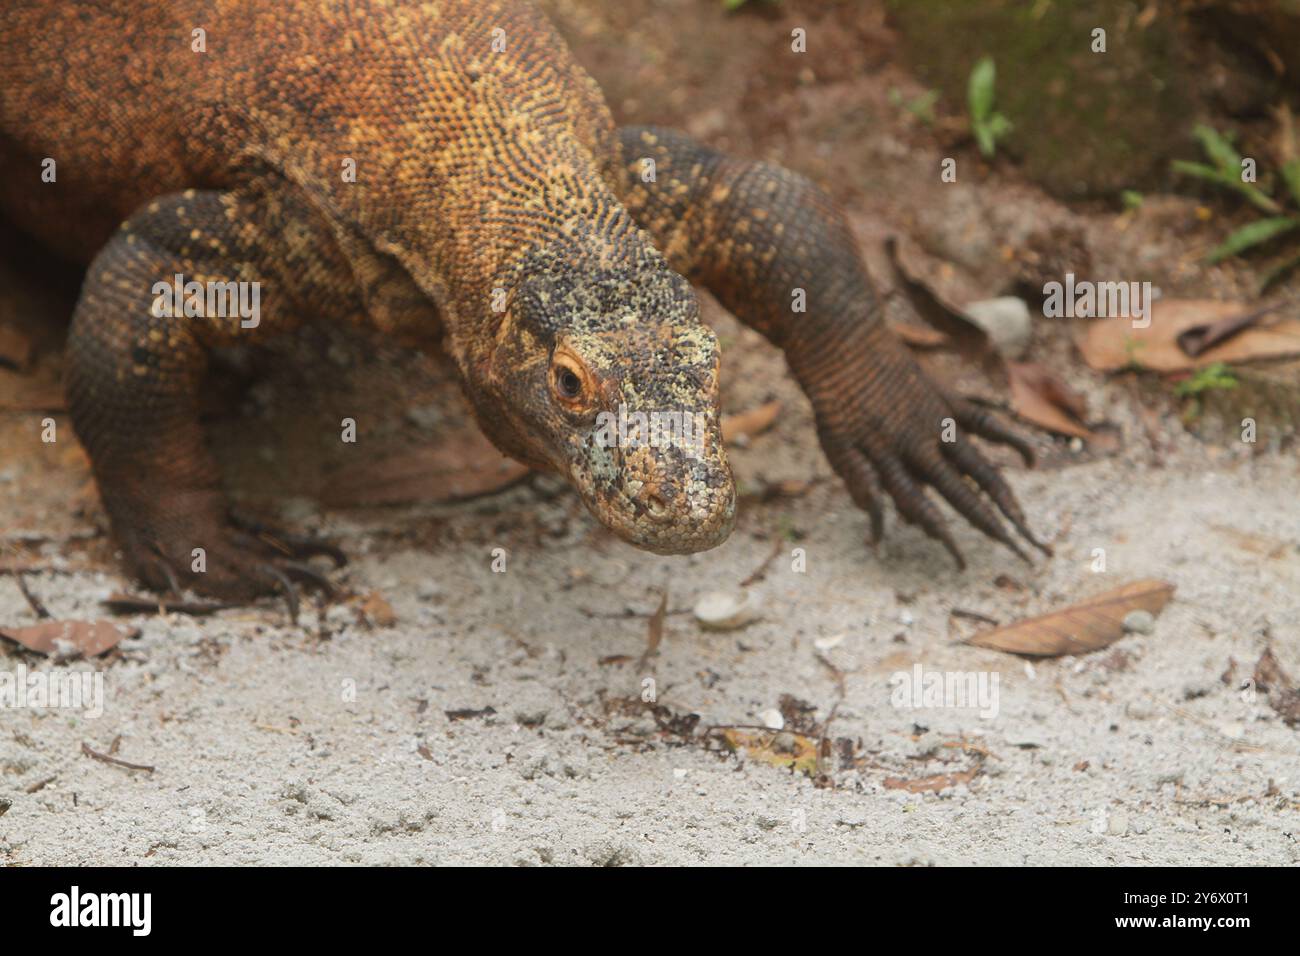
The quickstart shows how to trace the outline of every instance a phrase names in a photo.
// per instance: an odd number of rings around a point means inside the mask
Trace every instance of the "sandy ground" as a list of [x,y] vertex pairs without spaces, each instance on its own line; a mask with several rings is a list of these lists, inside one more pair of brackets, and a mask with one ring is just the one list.
[[[1300,668],[1300,528],[1294,459],[1221,452],[1173,432],[1156,468],[1143,451],[1056,470],[1010,472],[1035,525],[1055,541],[1057,556],[1030,569],[964,527],[959,538],[973,565],[961,576],[919,532],[896,525],[879,551],[864,544],[865,524],[814,450],[804,407],[794,397],[775,428],[732,456],[741,484],[825,478],[800,497],[747,505],[735,536],[718,551],[675,560],[640,553],[608,537],[568,492],[545,481],[474,503],[318,520],[357,556],[343,581],[359,593],[383,593],[398,617],[393,627],[370,627],[351,603],[307,612],[296,629],[276,605],[206,618],[137,616],[142,635],[93,665],[105,678],[102,717],[66,711],[5,711],[0,757],[0,855],[11,864],[348,863],[652,864],[817,862],[903,864],[1300,863],[1297,739],[1259,695],[1252,703],[1237,688],[1269,641],[1293,672]],[[1098,654],[1034,663],[959,643],[980,626],[949,616],[954,607],[1012,621],[1138,578],[1164,578],[1179,589],[1150,635],[1131,635]],[[716,725],[758,725],[786,694],[813,707],[834,745],[823,769],[831,785],[723,748]],[[922,668],[999,675],[996,717],[961,708],[895,707],[891,675]],[[766,615],[739,632],[704,632],[685,611],[703,591],[737,588],[771,554],[774,529],[791,535],[752,590]],[[99,617],[96,600],[122,583],[113,571],[32,575],[30,583],[56,617]],[[385,545],[387,529],[436,525],[455,532],[458,543],[429,549]],[[660,587],[671,595],[660,653],[639,664]],[[11,580],[0,581],[0,622],[35,620]],[[888,788],[885,780],[960,775],[939,793]],[[83,756],[82,743],[103,754],[120,735],[117,758],[156,769],[131,771]],[[50,667],[10,649],[2,666]],[[644,678],[655,680],[658,709],[639,701]],[[806,571],[792,570],[791,547],[805,549]],[[1093,548],[1106,549],[1106,572],[1093,573]],[[505,572],[490,569],[496,547],[507,549]],[[763,348],[758,357],[778,377],[780,360]]]
[[[784,404],[774,427],[731,455],[744,496],[736,534],[719,550],[683,559],[648,556],[610,538],[561,484],[542,478],[469,503],[342,511],[323,508],[293,487],[321,488],[272,437],[315,427],[286,415],[377,390],[363,372],[342,388],[335,373],[304,384],[285,371],[216,425],[217,448],[240,490],[259,489],[288,524],[334,536],[354,559],[335,580],[358,597],[303,616],[295,628],[277,603],[201,617],[135,615],[142,636],[93,661],[56,665],[0,642],[0,676],[26,668],[103,676],[103,713],[0,709],[0,862],[12,864],[351,863],[641,864],[1294,864],[1300,861],[1300,738],[1260,695],[1240,691],[1266,646],[1300,676],[1300,524],[1295,447],[1272,439],[1265,419],[1259,444],[1205,445],[1183,429],[1167,388],[1142,390],[1130,376],[1108,381],[1082,368],[1064,327],[1037,325],[1031,354],[1088,396],[1091,420],[1107,422],[1108,451],[1038,436],[1044,467],[1033,471],[994,451],[1037,529],[1057,551],[1031,568],[954,521],[971,569],[958,575],[939,546],[893,520],[879,549],[814,442],[810,412],[773,349],[710,306],[723,343],[725,404],[734,413],[776,398]],[[875,51],[891,48],[873,20],[841,43],[865,61],[824,59],[817,81],[756,69],[789,25],[760,18],[729,20],[707,5],[699,32],[635,12],[647,4],[549,3],[621,116],[685,125],[714,143],[783,160],[837,188],[870,258],[882,233],[901,224],[995,291],[990,272],[1042,222],[1064,222],[1087,241],[1102,277],[1132,261],[1178,294],[1204,294],[1194,201],[1154,196],[1137,218],[1067,209],[1018,183],[1012,169],[939,193],[915,172],[937,167],[938,148],[901,125],[887,92],[907,77]],[[43,569],[27,581],[56,618],[101,618],[100,597],[130,586],[114,562],[75,443],[41,444],[38,410],[0,415],[0,557]],[[1008,623],[1147,577],[1178,587],[1150,634],[1133,634],[1097,654],[1035,662],[962,644],[982,627],[969,613]],[[965,707],[896,707],[893,675],[923,671],[997,676],[996,714]],[[763,619],[731,632],[702,631],[689,612],[698,597],[753,578]],[[763,760],[801,741],[750,730],[776,711],[829,749],[817,777]],[[35,622],[12,578],[0,576],[0,626]],[[649,617],[666,588],[669,612],[659,653],[645,657]],[[392,605],[396,623],[379,627],[359,609],[372,591]],[[65,315],[73,283],[43,281],[58,302],[25,307]],[[57,342],[42,344],[38,370],[56,382]],[[772,743],[765,752],[731,752],[728,733]],[[132,770],[85,755],[85,746],[153,771]],[[496,548],[506,551],[504,572],[491,570]],[[635,44],[610,40],[634,28]],[[649,679],[658,702],[640,700]]]

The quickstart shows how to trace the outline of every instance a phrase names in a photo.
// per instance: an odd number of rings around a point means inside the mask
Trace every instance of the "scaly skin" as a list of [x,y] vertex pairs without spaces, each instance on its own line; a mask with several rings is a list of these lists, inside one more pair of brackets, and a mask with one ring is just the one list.
[[[685,277],[701,282],[780,347],[814,403],[823,446],[878,530],[882,486],[907,517],[953,546],[918,482],[930,482],[978,527],[1015,546],[966,474],[1028,535],[1009,489],[967,440],[938,445],[939,420],[949,413],[973,432],[1006,439],[1000,426],[938,396],[883,325],[843,220],[827,199],[803,180],[769,166],[730,160],[675,135],[616,130],[598,90],[531,4],[498,0],[67,0],[10,0],[0,14],[0,202],[7,216],[59,251],[90,262],[68,342],[69,406],[128,565],[147,584],[246,599],[315,575],[295,558],[313,548],[232,522],[198,423],[197,400],[211,348],[258,341],[308,320],[359,318],[388,333],[439,341],[453,359],[483,430],[501,449],[529,465],[566,474],[599,519],[627,541],[661,553],[691,552],[719,545],[734,524],[735,491],[718,429],[718,348]],[[260,325],[244,329],[237,318],[155,316],[153,285],[179,273],[188,280],[258,282],[261,290]],[[699,423],[693,440],[604,442],[599,423],[618,411],[673,412]],[[658,182],[646,184],[633,172],[644,155],[659,162]],[[56,183],[38,181],[44,157],[58,161]],[[790,312],[790,292],[807,289],[808,312]],[[192,49],[195,29],[205,31],[206,53]],[[194,571],[195,548],[206,552],[206,570]]]

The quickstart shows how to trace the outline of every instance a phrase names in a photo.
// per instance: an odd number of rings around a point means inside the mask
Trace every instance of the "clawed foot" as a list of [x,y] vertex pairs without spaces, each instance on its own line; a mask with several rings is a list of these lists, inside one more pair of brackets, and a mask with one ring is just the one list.
[[1050,556],[1051,548],[1034,536],[1011,489],[1000,474],[967,437],[973,435],[1016,448],[1027,464],[1033,465],[1033,450],[1029,442],[987,411],[962,399],[946,400],[913,365],[899,364],[888,386],[892,393],[872,394],[871,383],[850,401],[824,405],[819,415],[819,434],[832,465],[844,480],[855,503],[869,513],[874,542],[883,534],[883,502],[887,493],[906,522],[918,525],[931,537],[941,542],[962,570],[966,563],[939,511],[924,489],[929,484],[974,526],[1028,562],[1029,557],[998,515],[998,510],[1025,541]]
[[347,564],[346,556],[336,546],[319,539],[284,532],[246,517],[231,514],[226,521],[192,519],[166,525],[163,533],[136,520],[120,536],[129,563],[147,587],[177,596],[186,588],[221,600],[245,602],[276,593],[283,595],[292,621],[296,624],[300,605],[300,588],[315,590],[331,598],[338,590],[326,575],[306,562],[315,556],[329,557],[336,568]]

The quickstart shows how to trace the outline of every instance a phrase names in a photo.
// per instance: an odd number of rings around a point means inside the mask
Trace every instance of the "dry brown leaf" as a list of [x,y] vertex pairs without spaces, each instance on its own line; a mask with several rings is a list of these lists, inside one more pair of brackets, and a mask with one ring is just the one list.
[[1253,678],[1257,689],[1262,692],[1269,693],[1274,690],[1286,691],[1292,687],[1291,681],[1270,647],[1264,651],[1256,664],[1253,674]]
[[1300,355],[1300,319],[1273,315],[1192,357],[1186,354],[1178,342],[1179,336],[1201,327],[1212,326],[1250,311],[1252,307],[1238,302],[1162,299],[1152,304],[1150,326],[1134,329],[1132,318],[1124,316],[1101,319],[1091,323],[1077,344],[1086,362],[1097,371],[1116,371],[1132,365],[1159,372],[1173,372],[1201,368],[1218,362],[1233,363]]
[[397,623],[397,617],[391,605],[385,597],[378,591],[371,591],[364,599],[360,606],[360,611],[366,620],[375,626],[386,628],[391,627]]
[[1283,306],[1289,304],[1283,300],[1279,300],[1259,306],[1249,311],[1242,311],[1233,316],[1212,323],[1197,325],[1179,334],[1176,340],[1180,348],[1188,355],[1194,357],[1249,328],[1259,325],[1264,319],[1272,319]]
[[1086,415],[1086,404],[1083,396],[1066,385],[1050,371],[1036,363],[1006,362],[1014,412],[1022,418],[1051,432],[1091,440],[1095,435],[1082,422]]
[[[727,746],[734,751],[743,750],[747,757],[781,768],[792,768],[809,776],[815,776],[818,770],[817,751],[820,742],[805,735],[776,731],[766,732],[758,731],[752,732],[734,728],[726,728],[722,735]],[[793,744],[791,752],[776,749],[777,739],[787,739]]]
[[481,433],[458,432],[438,444],[413,447],[401,453],[378,460],[366,460],[336,472],[322,498],[322,503],[334,507],[374,506],[418,502],[438,502],[463,500],[496,492],[520,480],[528,474],[528,467],[507,458],[494,448]]
[[1254,669],[1253,677],[1257,690],[1267,694],[1271,705],[1289,727],[1300,727],[1300,688],[1296,688],[1269,646],[1265,649]]
[[1130,611],[1143,610],[1155,615],[1160,612],[1174,593],[1174,585],[1159,580],[1147,579],[1130,583],[1103,593],[1091,599],[1039,616],[980,633],[968,640],[969,644],[1027,656],[1048,657],[1086,653],[1104,648],[1123,636],[1122,620]]
[[67,620],[46,621],[35,625],[20,627],[0,628],[0,636],[14,641],[31,650],[61,659],[98,656],[124,640],[139,636],[139,628],[123,626],[106,619],[98,619],[93,621]]
[[968,356],[987,352],[989,343],[986,332],[971,320],[960,303],[975,301],[986,297],[987,290],[978,287],[969,281],[951,263],[930,254],[905,236],[895,235],[886,240],[885,247],[895,274],[901,281],[897,287],[901,297],[895,305],[898,311],[919,317],[926,325],[942,332],[951,347]]
[[751,438],[765,431],[773,424],[781,409],[781,402],[772,401],[742,413],[724,416],[721,422],[722,437],[725,442],[732,442],[742,437]]
[[1289,542],[1268,535],[1245,533],[1226,525],[1210,524],[1212,529],[1230,539],[1235,546],[1243,550],[1260,555],[1272,560],[1280,559],[1285,556],[1292,546]]
[[907,779],[896,777],[889,777],[884,779],[883,786],[889,789],[902,789],[912,793],[935,792],[961,784],[967,784],[979,773],[979,767],[968,770],[950,774],[938,774],[922,778],[912,779]]

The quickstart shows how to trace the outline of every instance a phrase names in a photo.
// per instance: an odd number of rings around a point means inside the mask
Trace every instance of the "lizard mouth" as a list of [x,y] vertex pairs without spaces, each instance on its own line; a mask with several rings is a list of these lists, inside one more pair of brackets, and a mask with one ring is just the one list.
[[622,455],[618,449],[602,449],[572,471],[572,479],[592,514],[621,539],[641,549],[664,555],[696,553],[720,546],[734,528],[736,500],[734,481],[720,440],[705,456],[688,458],[676,453],[653,453],[643,448]]

